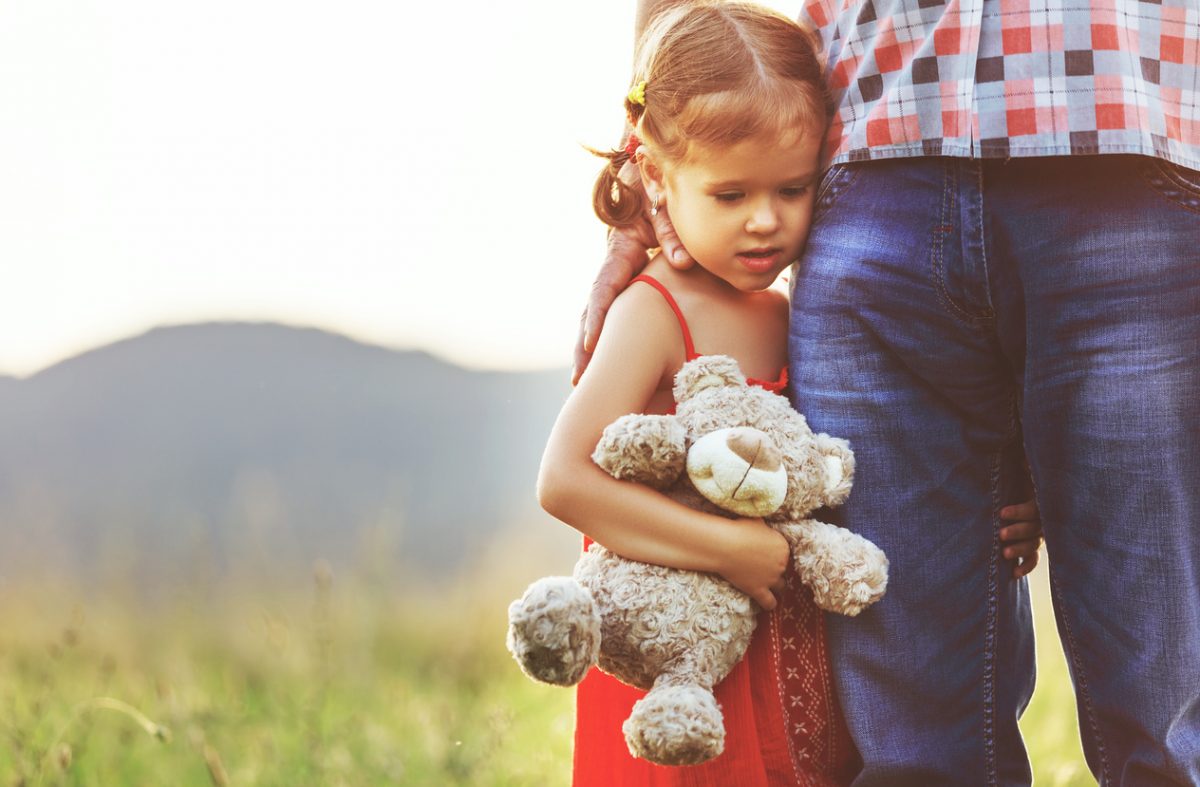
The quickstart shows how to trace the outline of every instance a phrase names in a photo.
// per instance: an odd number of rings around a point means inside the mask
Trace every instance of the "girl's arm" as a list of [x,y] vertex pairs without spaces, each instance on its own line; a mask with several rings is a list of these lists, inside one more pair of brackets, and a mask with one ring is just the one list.
[[681,357],[680,330],[676,319],[660,296],[648,287],[631,287],[612,306],[605,329],[588,369],[566,402],[554,426],[543,457],[538,482],[539,501],[548,512],[618,554],[631,559],[677,568],[718,573],[769,610],[776,606],[772,588],[779,585],[789,557],[786,539],[757,519],[732,520],[688,508],[646,486],[616,480],[593,463],[591,456],[605,426],[623,414],[643,411],[664,378],[678,367]]

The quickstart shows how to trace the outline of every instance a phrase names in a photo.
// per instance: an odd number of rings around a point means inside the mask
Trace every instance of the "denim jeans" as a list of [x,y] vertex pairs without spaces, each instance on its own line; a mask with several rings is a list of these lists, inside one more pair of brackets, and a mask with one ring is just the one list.
[[885,599],[855,619],[830,616],[829,633],[840,700],[864,764],[855,786],[1028,785],[1032,776],[1016,722],[1034,690],[1034,655],[1028,591],[1000,553],[998,509],[1028,498],[1031,475],[1043,519],[1056,617],[1075,688],[1085,755],[1101,785],[1200,785],[1200,174],[1141,156],[998,160],[919,158],[837,165],[822,180],[809,246],[792,273],[791,375],[795,404],[817,430],[849,439],[858,461],[849,502],[826,516],[881,545],[892,563]]

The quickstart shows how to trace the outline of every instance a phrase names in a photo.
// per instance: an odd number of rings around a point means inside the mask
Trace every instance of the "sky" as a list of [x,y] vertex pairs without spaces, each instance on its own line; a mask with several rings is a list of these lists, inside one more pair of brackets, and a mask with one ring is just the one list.
[[[454,362],[482,368],[527,369],[568,366],[581,309],[603,252],[604,229],[590,211],[590,189],[600,163],[580,146],[614,144],[620,134],[633,45],[634,0],[581,4],[528,0],[499,3],[397,3],[392,0],[236,0],[108,0],[5,0],[0,5],[0,302],[0,374],[26,376],[77,353],[163,325],[215,320],[268,320],[323,328],[389,347],[425,349]],[[800,0],[771,3],[794,16]]]

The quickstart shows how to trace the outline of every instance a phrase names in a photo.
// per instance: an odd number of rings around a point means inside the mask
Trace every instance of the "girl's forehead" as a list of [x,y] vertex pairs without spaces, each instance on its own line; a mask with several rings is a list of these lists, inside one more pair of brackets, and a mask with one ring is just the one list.
[[711,175],[734,175],[739,172],[752,172],[758,174],[775,173],[783,177],[793,177],[799,173],[791,170],[816,167],[819,158],[822,140],[819,135],[802,131],[786,131],[777,133],[763,133],[730,144],[691,145],[683,161],[679,162],[680,167]]

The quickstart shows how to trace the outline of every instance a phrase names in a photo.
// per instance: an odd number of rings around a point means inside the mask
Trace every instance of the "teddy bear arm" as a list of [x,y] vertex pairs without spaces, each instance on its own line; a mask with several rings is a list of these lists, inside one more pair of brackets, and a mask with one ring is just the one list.
[[828,611],[854,617],[882,597],[887,585],[888,561],[882,550],[869,540],[846,529],[812,519],[776,525],[791,547],[795,566],[800,578],[812,591],[817,606]]
[[850,493],[855,467],[854,456],[845,440],[832,437],[824,433],[814,435],[815,446],[820,453],[823,461],[826,479],[822,497],[822,506],[836,506],[844,502]]
[[598,465],[615,478],[644,484],[663,490],[672,485],[684,470],[687,454],[685,429],[675,416],[634,414],[621,417],[606,427],[592,457]]

